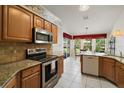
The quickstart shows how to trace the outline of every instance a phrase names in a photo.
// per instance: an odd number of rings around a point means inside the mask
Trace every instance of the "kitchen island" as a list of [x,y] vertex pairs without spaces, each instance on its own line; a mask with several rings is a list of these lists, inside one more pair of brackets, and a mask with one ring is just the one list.
[[[103,77],[109,80],[114,83],[119,87],[124,87],[124,58],[122,58],[115,56],[110,56],[103,54],[95,53],[91,53],[89,54],[85,53],[83,54],[79,54],[80,58],[81,66],[81,73],[82,73],[98,76]],[[86,71],[87,70],[89,71]],[[94,74],[95,73],[97,74]]]

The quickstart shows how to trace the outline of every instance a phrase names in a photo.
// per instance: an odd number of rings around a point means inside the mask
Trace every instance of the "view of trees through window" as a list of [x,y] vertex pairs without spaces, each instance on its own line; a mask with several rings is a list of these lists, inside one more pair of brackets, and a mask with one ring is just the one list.
[[85,39],[84,42],[84,50],[87,50],[92,51],[92,39]]
[[96,52],[105,52],[105,39],[96,39]]
[[76,54],[80,53],[81,46],[83,46],[83,50],[84,50],[88,51],[86,50],[92,51],[94,51],[94,50],[92,50],[92,47],[95,47],[95,51],[96,52],[105,52],[105,39],[103,38],[99,39],[95,39],[96,42],[95,43],[97,44],[93,45],[92,43],[92,39],[84,39],[83,41],[83,45],[81,45],[81,39],[76,39],[75,42],[75,52]]
[[75,42],[75,52],[76,54],[80,53],[80,49],[81,45],[80,39],[76,39]]
[[66,58],[70,56],[70,40],[65,38],[64,39],[64,58]]

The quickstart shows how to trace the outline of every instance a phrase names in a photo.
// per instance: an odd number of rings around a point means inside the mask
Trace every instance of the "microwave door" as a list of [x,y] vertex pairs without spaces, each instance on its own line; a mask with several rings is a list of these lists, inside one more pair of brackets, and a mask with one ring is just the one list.
[[52,35],[49,35],[49,42],[52,43],[53,43],[53,39]]
[[49,35],[37,32],[36,34],[36,38],[35,43],[50,43],[48,42],[49,40]]

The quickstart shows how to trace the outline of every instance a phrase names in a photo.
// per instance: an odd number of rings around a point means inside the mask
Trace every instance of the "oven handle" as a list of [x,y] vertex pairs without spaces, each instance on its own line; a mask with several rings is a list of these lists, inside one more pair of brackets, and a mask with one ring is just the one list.
[[42,64],[44,66],[45,66],[52,63],[54,60],[55,62],[59,60],[59,58],[55,58],[57,59],[53,59],[47,62]]

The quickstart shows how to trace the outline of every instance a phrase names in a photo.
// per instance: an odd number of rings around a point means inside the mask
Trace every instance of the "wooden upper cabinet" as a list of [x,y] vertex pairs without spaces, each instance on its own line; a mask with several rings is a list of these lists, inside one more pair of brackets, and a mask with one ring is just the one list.
[[52,28],[53,38],[53,43],[56,44],[57,44],[58,40],[58,29],[56,25],[52,24]]
[[51,32],[52,28],[51,30],[51,23],[49,21],[45,20],[44,23],[44,29],[50,32]]
[[2,6],[0,4],[0,41],[2,38]]
[[116,84],[120,87],[124,88],[124,64],[122,64],[118,62],[116,62]]
[[42,19],[42,18],[35,15],[34,16],[34,27],[40,28],[43,29],[44,25],[44,19]]
[[3,6],[3,39],[6,40],[13,40],[24,41],[28,42],[32,41],[32,36],[33,20],[33,14],[18,6]]

